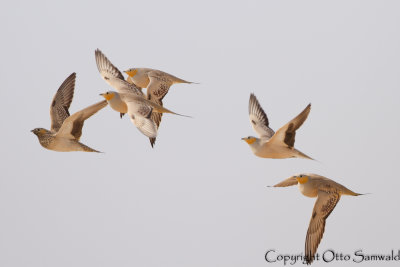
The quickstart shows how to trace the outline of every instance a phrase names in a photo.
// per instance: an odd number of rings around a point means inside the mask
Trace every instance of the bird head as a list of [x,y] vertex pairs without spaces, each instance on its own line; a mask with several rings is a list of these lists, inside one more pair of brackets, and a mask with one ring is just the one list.
[[240,140],[243,140],[249,144],[249,145],[253,144],[256,140],[256,138],[252,136],[247,136],[249,137],[244,137]]
[[31,131],[31,132],[38,136],[40,136],[46,134],[48,131],[46,129],[42,128],[36,128],[32,130]]
[[304,183],[308,182],[309,178],[309,176],[305,174],[300,174],[293,177],[301,184],[306,184]]
[[129,69],[125,71],[124,71],[129,77],[133,77],[137,74],[138,70],[134,68],[130,68],[132,69]]
[[108,92],[100,94],[102,96],[108,101],[114,98],[116,93],[112,91],[108,91]]

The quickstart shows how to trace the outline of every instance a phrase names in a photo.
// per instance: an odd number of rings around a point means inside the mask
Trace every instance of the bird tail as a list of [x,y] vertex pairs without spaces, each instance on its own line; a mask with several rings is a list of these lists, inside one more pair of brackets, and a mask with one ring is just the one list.
[[132,97],[131,95],[131,98],[136,98],[145,103],[153,108],[153,112],[164,113],[168,113],[185,117],[187,117],[191,118],[191,116],[181,114],[177,113],[174,112],[168,109],[163,107],[163,106],[149,100],[145,99],[141,97],[136,97],[138,96]]
[[353,196],[357,196],[370,194],[371,193],[366,193],[360,194],[362,193],[356,193],[348,189],[347,190],[345,193],[345,194]]
[[174,84],[179,83],[195,84],[199,84],[199,83],[187,81],[179,78],[178,77],[174,77],[173,82]]
[[309,159],[312,160],[316,160],[312,158],[307,155],[296,149],[297,155],[299,158]]
[[180,114],[172,111],[168,109],[163,107],[163,106],[158,105],[157,107],[153,106],[153,111],[160,113],[168,113],[180,116],[187,117],[191,118],[191,116]]
[[366,193],[362,194],[354,192],[351,190],[342,185],[341,184],[342,189],[340,190],[344,193],[341,193],[344,195],[357,196],[370,194],[371,193]]
[[80,143],[82,150],[82,151],[89,152],[104,153],[100,151],[98,151],[87,146],[81,143]]

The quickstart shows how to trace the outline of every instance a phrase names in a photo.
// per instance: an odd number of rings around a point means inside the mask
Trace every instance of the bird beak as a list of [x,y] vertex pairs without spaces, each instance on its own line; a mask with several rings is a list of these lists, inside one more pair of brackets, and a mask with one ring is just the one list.
[[245,140],[245,138],[241,138],[241,140]]
[[31,132],[34,132],[34,130],[31,130]]
[[102,96],[105,94],[102,93],[98,95]]

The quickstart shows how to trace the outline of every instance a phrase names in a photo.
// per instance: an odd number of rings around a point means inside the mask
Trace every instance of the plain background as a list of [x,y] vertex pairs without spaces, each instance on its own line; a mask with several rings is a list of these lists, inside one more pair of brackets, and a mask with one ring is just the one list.
[[[343,197],[327,221],[326,230],[318,251],[330,249],[350,255],[361,248],[366,254],[385,253],[399,249],[399,152],[400,22],[399,1],[77,1],[3,1],[0,5],[1,149],[0,208],[0,266],[230,266],[268,266],[263,257],[267,250],[274,249],[283,254],[303,253],[305,236],[315,199],[303,197],[296,188],[266,188],[296,173],[311,172],[326,176],[357,192],[373,194],[357,197]],[[30,130],[37,127],[50,128],[49,108],[52,97],[65,78],[73,72],[77,72],[75,95],[70,110],[71,114],[102,99],[98,94],[112,89],[101,79],[95,64],[94,51],[98,47],[118,68],[149,67],[163,70],[184,79],[201,83],[197,85],[174,85],[164,100],[165,107],[194,117],[190,119],[167,114],[163,118],[155,148],[151,148],[148,139],[137,130],[127,118],[119,119],[119,114],[107,107],[86,121],[81,142],[106,153],[59,153],[43,149]],[[248,99],[251,92],[255,93],[269,118],[271,127],[276,130],[302,111],[308,103],[312,103],[312,112],[296,136],[296,148],[319,161],[296,159],[277,160],[257,158],[240,138],[254,134],[248,119]],[[334,261],[330,266],[355,264]],[[385,266],[395,266],[395,262],[380,262]],[[377,262],[357,264],[375,266]]]

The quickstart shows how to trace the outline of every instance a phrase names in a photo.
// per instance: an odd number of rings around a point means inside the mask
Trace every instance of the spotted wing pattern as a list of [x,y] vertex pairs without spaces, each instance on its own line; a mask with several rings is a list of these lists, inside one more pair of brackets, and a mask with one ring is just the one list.
[[[157,71],[152,71],[148,73],[148,75],[150,81],[147,90],[147,98],[151,101],[156,103],[162,106],[163,104],[162,100],[168,92],[170,87],[173,83],[171,79],[161,73]],[[158,129],[162,119],[163,113],[153,112],[151,118],[155,123]],[[150,142],[152,147],[153,147],[157,138],[150,138]]]
[[150,138],[155,138],[157,135],[157,126],[151,118],[153,111],[153,107],[150,105],[155,105],[142,97],[129,94],[119,94],[128,107],[128,114],[130,118],[133,123],[139,130],[141,132],[145,135]]
[[308,230],[306,235],[305,248],[305,255],[307,264],[311,264],[314,260],[314,256],[316,252],[324,233],[326,220],[327,218],[333,210],[340,199],[340,193],[335,191],[328,191],[318,190],[318,196],[313,209],[312,216],[310,221]]

